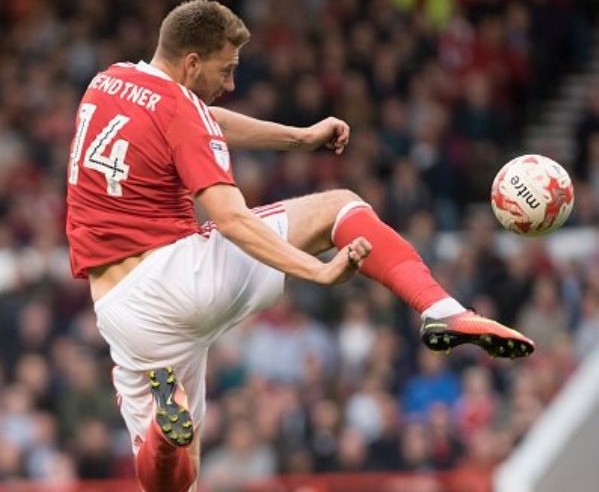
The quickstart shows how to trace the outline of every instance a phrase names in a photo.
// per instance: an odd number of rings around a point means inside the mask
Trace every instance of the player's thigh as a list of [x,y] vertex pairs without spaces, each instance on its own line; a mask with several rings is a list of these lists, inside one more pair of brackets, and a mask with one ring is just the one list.
[[331,232],[339,211],[350,202],[362,201],[358,195],[348,189],[338,189],[325,191],[283,201],[287,212],[289,225],[288,232],[288,241],[296,247],[313,254],[324,252],[332,247]]

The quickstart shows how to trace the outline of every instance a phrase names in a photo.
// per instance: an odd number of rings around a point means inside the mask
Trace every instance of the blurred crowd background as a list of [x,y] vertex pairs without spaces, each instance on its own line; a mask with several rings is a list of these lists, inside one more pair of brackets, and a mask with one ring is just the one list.
[[[599,338],[599,249],[579,261],[557,262],[541,239],[523,241],[516,255],[497,249],[497,224],[490,214],[488,195],[495,171],[519,148],[522,131],[556,89],[562,74],[585,67],[598,13],[595,2],[580,0],[240,0],[224,2],[244,18],[254,36],[242,51],[235,94],[225,97],[223,105],[257,117],[304,127],[332,113],[352,124],[352,141],[341,159],[327,152],[235,153],[235,175],[251,206],[332,187],[350,187],[371,203],[386,221],[412,241],[444,286],[460,301],[535,338],[538,352],[526,361],[491,360],[479,349],[463,347],[447,356],[426,351],[418,338],[419,317],[383,288],[359,277],[342,287],[325,288],[291,280],[286,298],[276,307],[226,334],[213,347],[209,363],[208,408],[203,427],[203,478],[212,491],[233,491],[248,479],[286,473],[373,471],[438,471],[467,466],[491,471],[515,447]],[[0,468],[0,482],[18,480],[130,477],[133,473],[129,440],[114,402],[109,353],[97,331],[86,282],[71,280],[63,231],[65,172],[78,98],[95,72],[116,61],[150,60],[162,15],[179,2],[138,0],[3,0],[0,4]],[[597,225],[599,214],[599,89],[593,88],[577,129],[577,155],[565,163],[576,182],[577,206],[566,228]],[[460,250],[450,258],[439,249],[439,232],[459,235]]]

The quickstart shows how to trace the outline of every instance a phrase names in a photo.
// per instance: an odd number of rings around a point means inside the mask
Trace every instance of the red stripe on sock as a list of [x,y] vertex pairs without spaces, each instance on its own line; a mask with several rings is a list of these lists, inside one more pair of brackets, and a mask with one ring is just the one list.
[[372,244],[373,250],[360,269],[361,273],[383,284],[399,297],[420,313],[436,302],[450,297],[432,276],[430,270],[411,244],[401,237],[397,232],[381,221],[374,211],[367,207],[355,207],[347,212],[338,222],[334,233],[333,242],[340,249],[360,236],[364,237]]

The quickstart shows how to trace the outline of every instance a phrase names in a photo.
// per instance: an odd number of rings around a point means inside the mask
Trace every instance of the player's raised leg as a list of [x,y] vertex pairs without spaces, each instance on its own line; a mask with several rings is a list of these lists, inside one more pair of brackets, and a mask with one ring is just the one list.
[[520,357],[529,355],[534,349],[534,343],[518,332],[489,319],[479,316],[465,308],[445,291],[432,276],[431,272],[413,246],[396,232],[380,220],[370,206],[349,190],[332,190],[285,201],[289,222],[289,240],[293,245],[313,254],[321,253],[334,246],[342,248],[359,236],[365,237],[372,245],[373,249],[361,268],[360,272],[384,285],[421,314],[423,321],[421,332],[424,343],[434,351],[444,351],[464,343],[473,343],[483,347],[491,356],[508,357]]
[[145,492],[187,492],[196,480],[197,472],[187,448],[194,440],[193,423],[188,409],[186,393],[177,380],[172,367],[166,367],[150,371],[148,383],[154,400],[154,417],[147,431],[145,439],[138,452],[136,459],[136,470],[138,478]]

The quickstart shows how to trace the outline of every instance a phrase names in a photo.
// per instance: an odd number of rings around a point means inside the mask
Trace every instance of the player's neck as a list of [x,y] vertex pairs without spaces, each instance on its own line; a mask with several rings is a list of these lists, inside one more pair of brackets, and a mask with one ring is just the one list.
[[155,56],[150,62],[150,65],[155,68],[163,72],[174,81],[181,83],[182,79],[182,74],[177,68],[167,61],[159,57]]

